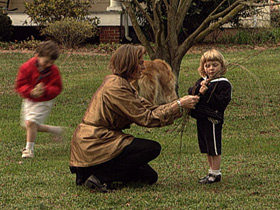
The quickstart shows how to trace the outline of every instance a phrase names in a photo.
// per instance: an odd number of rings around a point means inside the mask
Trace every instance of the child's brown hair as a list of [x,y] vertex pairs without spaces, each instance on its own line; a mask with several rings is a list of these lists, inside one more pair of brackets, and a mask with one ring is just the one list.
[[204,68],[204,64],[209,61],[216,61],[220,62],[221,66],[221,71],[219,72],[219,76],[224,75],[227,71],[226,61],[224,57],[219,51],[215,49],[213,49],[206,51],[201,57],[200,61],[200,65],[198,69],[198,71],[201,77],[205,77],[207,76]]
[[54,60],[58,59],[59,55],[59,49],[57,45],[54,41],[48,40],[50,41],[45,41],[39,44],[40,45],[36,48],[35,53],[39,57],[49,57],[53,60]]

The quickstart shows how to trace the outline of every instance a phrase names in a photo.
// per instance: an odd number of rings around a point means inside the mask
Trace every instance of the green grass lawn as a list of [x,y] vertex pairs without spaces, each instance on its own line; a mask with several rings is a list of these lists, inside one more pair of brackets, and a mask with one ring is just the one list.
[[[233,98],[225,114],[225,122],[223,132],[222,182],[209,185],[202,185],[197,183],[198,178],[206,174],[208,167],[205,155],[200,154],[197,141],[195,120],[189,118],[181,140],[179,129],[174,129],[181,124],[182,120],[177,120],[175,125],[169,127],[149,129],[139,127],[135,125],[128,131],[136,136],[156,140],[162,144],[162,154],[150,164],[159,172],[159,181],[153,186],[133,186],[125,187],[106,194],[95,192],[75,185],[75,176],[70,173],[68,168],[71,136],[75,128],[81,120],[93,93],[101,83],[105,75],[110,73],[107,68],[109,56],[62,54],[56,63],[61,71],[64,87],[62,94],[57,97],[56,103],[48,120],[47,124],[60,125],[67,128],[63,141],[59,143],[52,141],[52,137],[43,133],[38,134],[35,146],[35,159],[21,159],[21,151],[25,144],[25,131],[20,127],[19,118],[22,99],[13,91],[15,78],[20,65],[32,56],[32,54],[14,53],[0,53],[0,178],[0,209],[63,209],[67,210],[86,209],[157,209],[161,210],[186,209],[270,209],[280,209],[280,160],[279,144],[280,138],[280,117],[279,113],[280,83],[280,48],[257,51],[250,50],[227,52],[223,52],[225,57],[231,65],[226,75],[233,85]],[[179,81],[179,91],[181,96],[187,93],[187,89],[199,78],[197,70],[201,53],[197,54],[187,54],[182,63]]]

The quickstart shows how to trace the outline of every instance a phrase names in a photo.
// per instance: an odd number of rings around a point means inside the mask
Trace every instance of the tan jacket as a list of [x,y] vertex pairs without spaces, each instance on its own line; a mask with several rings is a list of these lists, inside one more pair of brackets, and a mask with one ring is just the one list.
[[93,96],[81,123],[77,127],[73,135],[71,143],[71,152],[70,165],[78,167],[87,167],[106,162],[112,159],[122,152],[124,148],[132,142],[134,138],[133,136],[123,132],[124,129],[129,128],[132,123],[146,127],[159,127],[171,124],[173,123],[174,119],[178,117],[179,113],[174,113],[171,107],[172,101],[171,103],[159,106],[154,106],[149,102],[143,98],[140,98],[135,90],[126,79],[115,75],[106,76],[102,84],[98,89]]

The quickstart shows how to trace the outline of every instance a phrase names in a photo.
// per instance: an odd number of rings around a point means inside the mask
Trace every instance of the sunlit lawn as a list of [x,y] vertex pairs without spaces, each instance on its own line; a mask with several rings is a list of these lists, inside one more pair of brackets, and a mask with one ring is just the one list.
[[[109,56],[63,54],[56,62],[60,69],[63,78],[64,90],[58,98],[47,123],[64,126],[68,129],[61,144],[52,141],[52,137],[46,134],[39,133],[35,147],[35,158],[31,160],[21,159],[21,151],[25,144],[25,133],[19,124],[19,115],[21,104],[21,99],[13,90],[14,82],[19,66],[28,59],[32,57],[32,54],[12,53],[0,53],[0,177],[0,209],[128,209],[243,209],[280,209],[279,195],[280,177],[280,154],[279,150],[280,132],[279,102],[280,94],[280,48],[258,51],[247,50],[243,51],[223,52],[226,58],[231,65],[226,76],[231,82],[233,86],[233,98],[226,112],[223,133],[223,152],[222,169],[223,177],[222,182],[211,185],[201,185],[197,183],[198,178],[206,174],[208,167],[205,156],[199,153],[196,134],[196,127],[194,119],[187,120],[185,130],[181,139],[180,128],[174,129],[183,122],[177,119],[176,125],[163,128],[147,129],[133,125],[131,129],[126,131],[140,137],[157,140],[162,146],[162,154],[150,164],[159,172],[159,179],[157,184],[150,186],[134,186],[124,187],[107,194],[101,194],[75,185],[75,176],[70,173],[68,167],[71,136],[75,128],[81,120],[93,93],[101,83],[105,75],[110,73],[107,69]],[[179,81],[179,91],[181,96],[187,93],[187,89],[199,78],[197,70],[201,53],[196,54],[187,54],[182,63]]]

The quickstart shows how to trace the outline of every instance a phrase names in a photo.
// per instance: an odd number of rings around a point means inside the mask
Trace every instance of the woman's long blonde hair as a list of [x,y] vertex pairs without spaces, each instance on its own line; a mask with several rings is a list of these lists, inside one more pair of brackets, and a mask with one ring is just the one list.
[[198,71],[201,77],[205,77],[207,76],[204,68],[204,64],[209,61],[217,61],[221,63],[221,67],[222,67],[220,72],[219,72],[217,76],[221,76],[225,74],[227,71],[226,61],[224,57],[219,51],[215,49],[210,49],[212,50],[209,50],[204,53],[203,54],[200,60],[200,65],[198,69]]
[[139,46],[132,45],[128,44],[124,45],[123,45],[116,50],[111,57],[109,65],[109,69],[111,70],[113,74],[118,75],[124,78],[128,79],[138,67],[139,61],[145,53],[146,51],[144,47],[139,45]]

